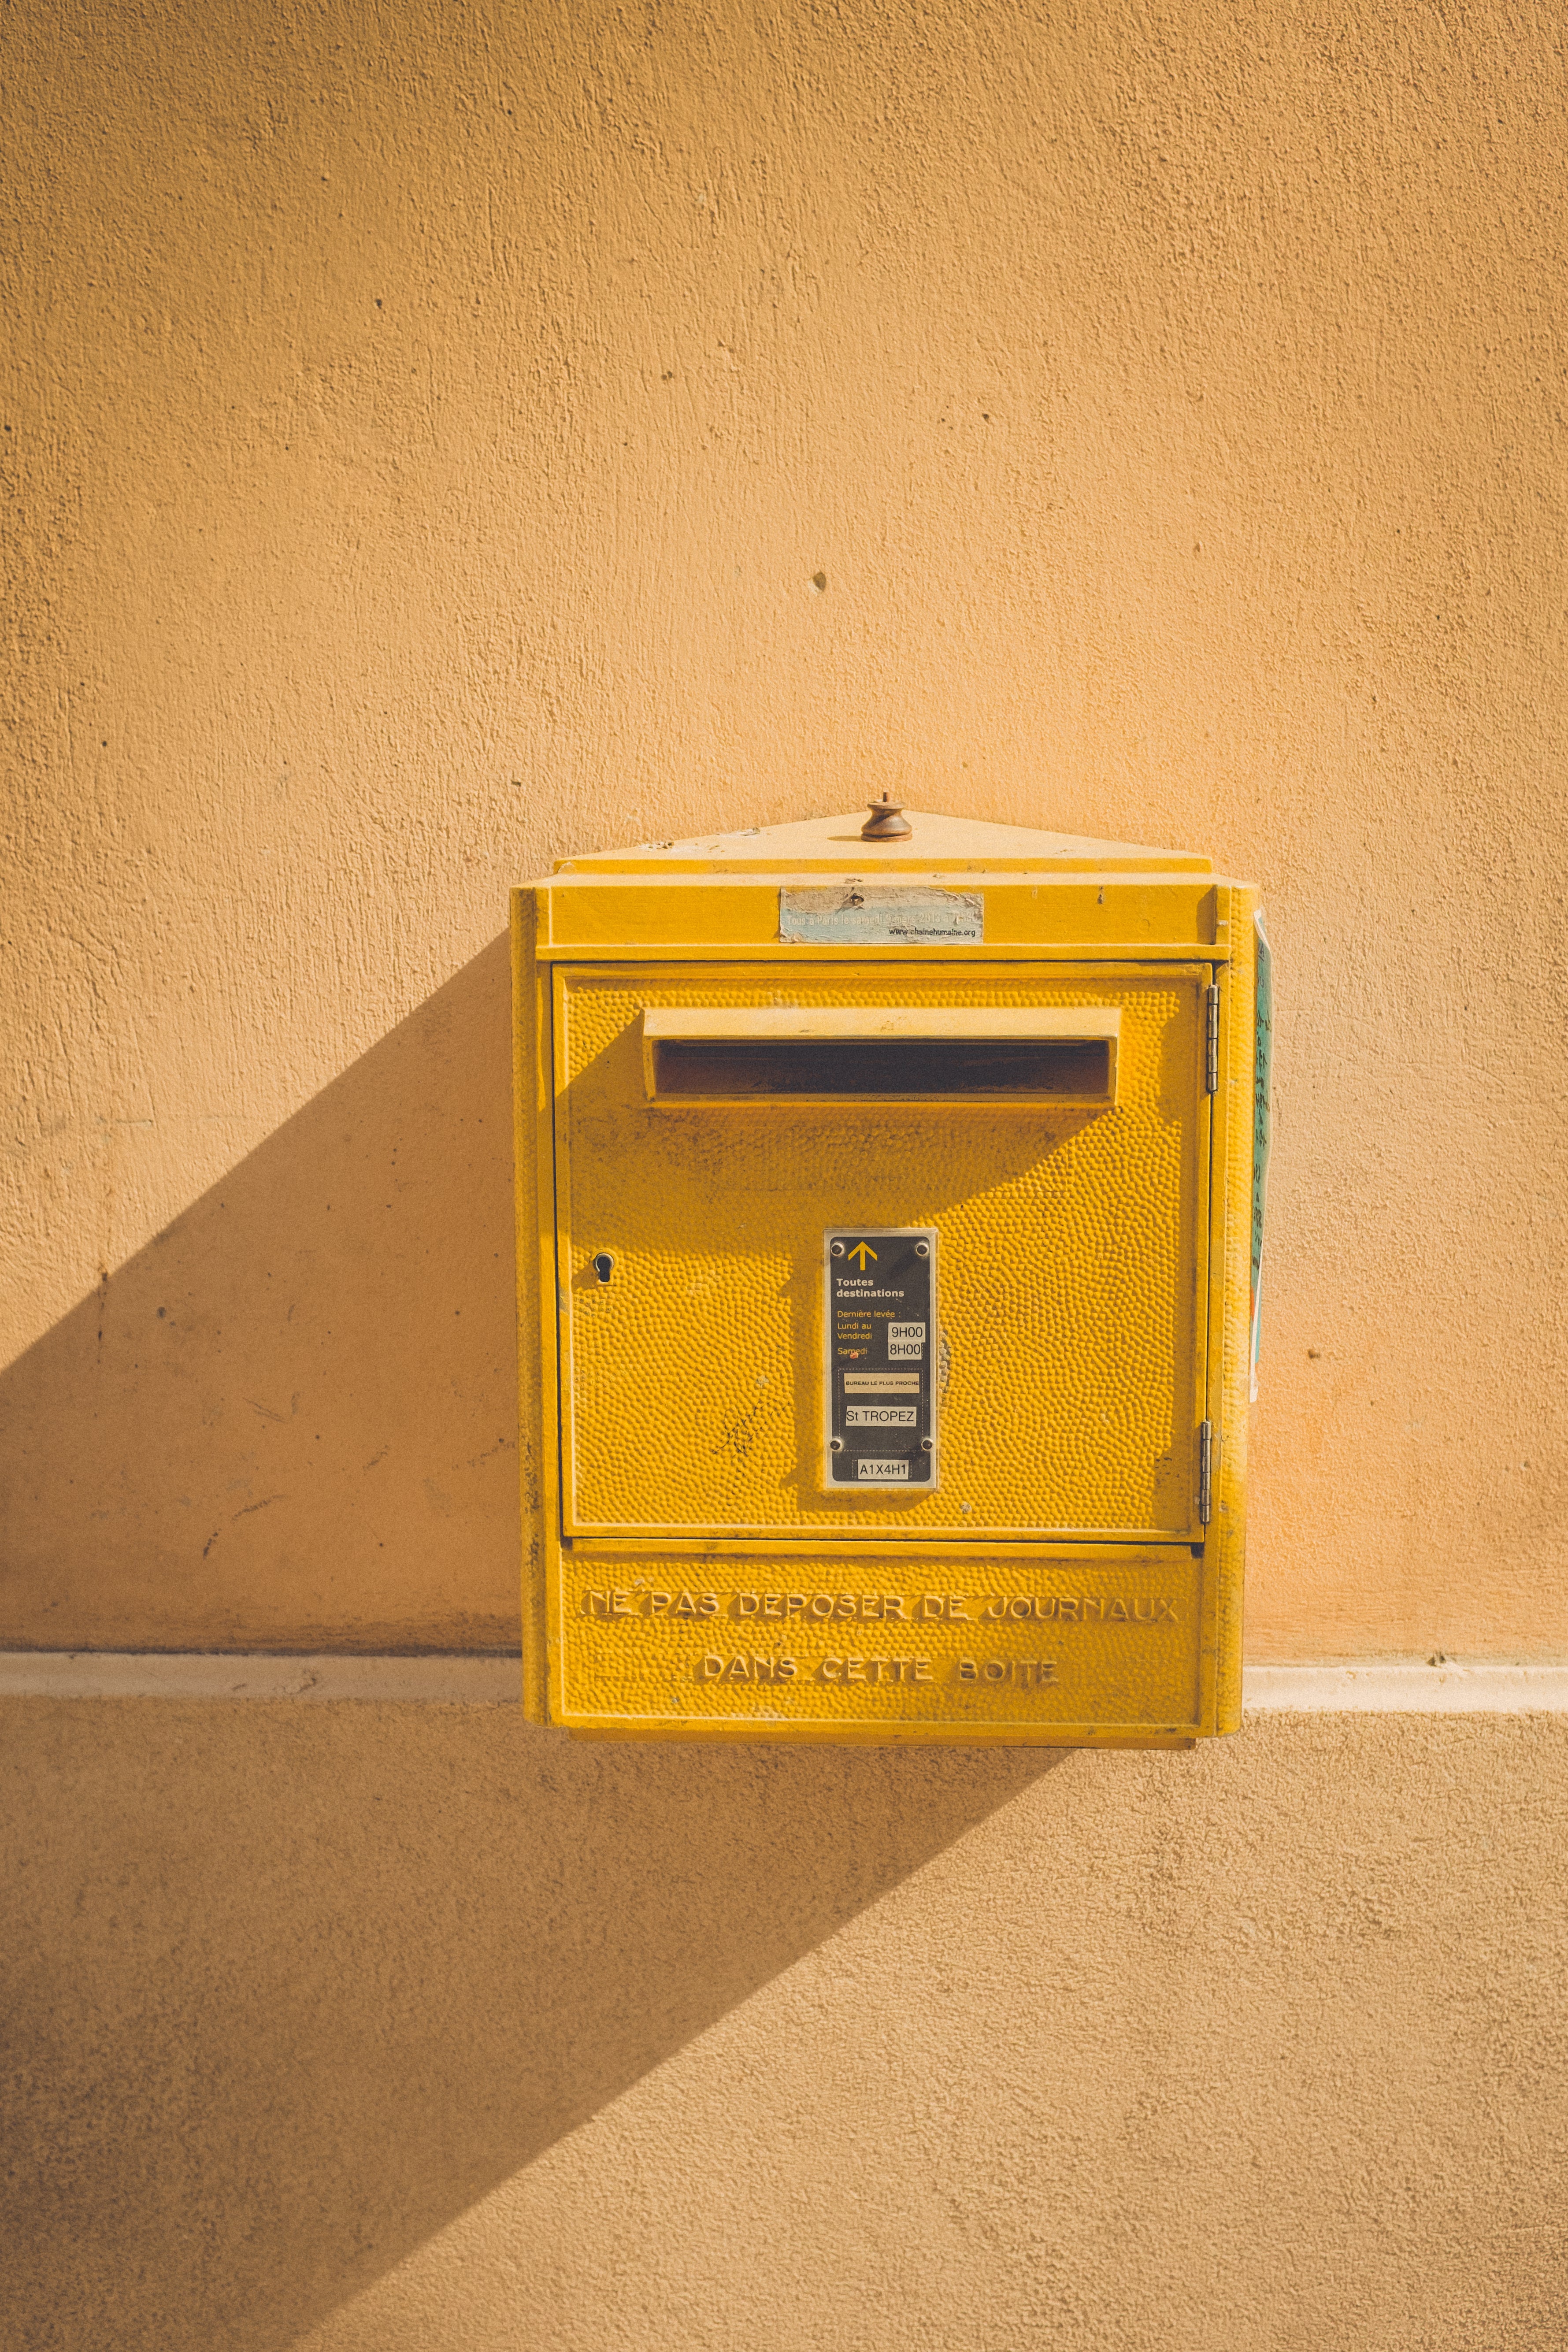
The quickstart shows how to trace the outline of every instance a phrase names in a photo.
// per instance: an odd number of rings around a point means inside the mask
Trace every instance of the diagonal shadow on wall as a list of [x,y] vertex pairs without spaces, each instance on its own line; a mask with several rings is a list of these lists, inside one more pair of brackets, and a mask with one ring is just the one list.
[[294,1116],[0,1375],[0,1514],[5,1531],[0,1578],[0,1646],[134,1649],[515,1647],[518,1638],[518,1481],[507,941],[500,938]]
[[[5,2340],[42,2347],[113,2344],[126,2352],[278,2352],[1061,1759],[1036,1751],[803,1751],[580,1743],[523,1726],[514,1707],[22,1701],[0,1714],[12,1948],[5,1996],[16,2063],[7,2131]],[[547,2250],[519,2247],[522,2273]]]
[[[1040,1753],[806,1752],[577,1744],[523,1726],[515,1709],[24,1701],[2,1713],[10,1927],[5,1998],[17,2063],[8,2124],[6,2341],[276,2352],[1047,1770]],[[509,1647],[516,1643],[517,1481],[507,960],[499,940],[229,1173],[0,1377],[6,1436],[5,1643],[55,1647]]]

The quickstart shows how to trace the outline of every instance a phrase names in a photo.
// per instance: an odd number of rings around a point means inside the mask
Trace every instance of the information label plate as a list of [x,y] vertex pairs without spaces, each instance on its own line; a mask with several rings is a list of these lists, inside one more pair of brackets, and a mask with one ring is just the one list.
[[826,1441],[825,1483],[831,1487],[876,1486],[931,1490],[939,1484],[937,1408],[937,1236],[934,1229],[830,1229],[825,1236]]

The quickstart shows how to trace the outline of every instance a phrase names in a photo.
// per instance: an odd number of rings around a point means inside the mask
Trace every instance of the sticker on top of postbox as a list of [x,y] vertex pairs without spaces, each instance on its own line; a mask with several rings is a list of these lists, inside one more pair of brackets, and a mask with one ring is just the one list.
[[984,894],[927,887],[907,887],[847,882],[826,887],[782,887],[779,893],[779,938],[787,943],[881,944],[917,946],[939,943],[980,943],[984,938]]
[[835,1228],[825,1236],[825,1483],[829,1486],[895,1486],[930,1490],[938,1484],[935,1360],[937,1235],[934,1229]]

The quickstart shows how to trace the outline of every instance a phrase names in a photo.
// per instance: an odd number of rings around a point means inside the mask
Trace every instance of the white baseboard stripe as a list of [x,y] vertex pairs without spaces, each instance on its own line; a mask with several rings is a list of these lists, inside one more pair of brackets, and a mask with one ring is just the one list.
[[1568,1664],[1468,1663],[1447,1659],[1436,1664],[1426,1660],[1363,1661],[1358,1663],[1254,1665],[1243,1669],[1244,1706],[1250,1711],[1417,1713],[1429,1714],[1472,1713],[1568,1712]]
[[395,1655],[216,1654],[0,1653],[0,1697],[251,1699],[398,1703],[518,1704],[521,1670],[517,1655],[430,1654]]
[[[507,1705],[520,1700],[520,1665],[516,1654],[395,1655],[0,1652],[0,1699],[39,1696],[75,1699],[155,1697]],[[1252,1665],[1244,1674],[1244,1704],[1248,1712],[1489,1713],[1568,1712],[1568,1664],[1396,1661]]]

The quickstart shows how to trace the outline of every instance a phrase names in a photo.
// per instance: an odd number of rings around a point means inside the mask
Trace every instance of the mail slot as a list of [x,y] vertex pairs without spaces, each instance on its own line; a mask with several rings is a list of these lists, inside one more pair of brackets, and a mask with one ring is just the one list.
[[529,1715],[585,1737],[1178,1746],[1237,1725],[1253,1230],[1257,894],[1190,855],[914,815],[907,836],[868,840],[854,816],[572,859],[513,896],[525,1515],[524,1698]]
[[646,1008],[643,1016],[645,1084],[650,1099],[665,1102],[863,1102],[1010,1105],[1113,1103],[1120,1013],[1112,1007],[958,1007],[931,1004],[779,1010],[773,1007]]

